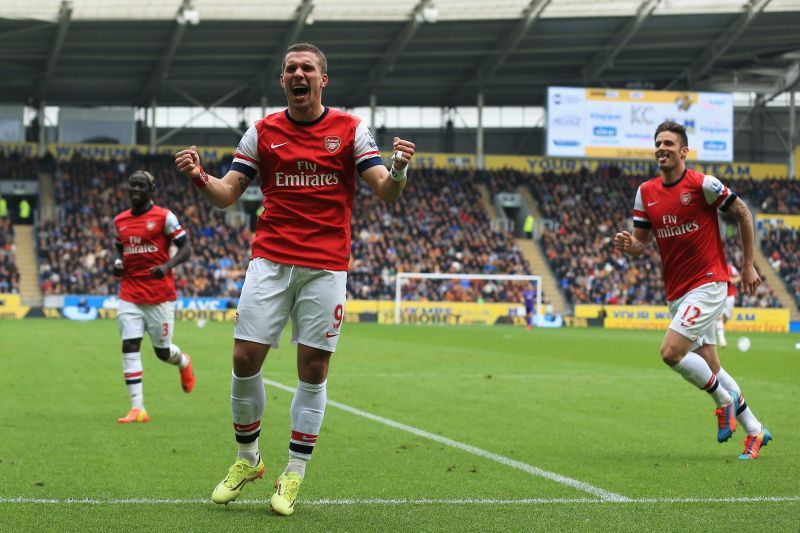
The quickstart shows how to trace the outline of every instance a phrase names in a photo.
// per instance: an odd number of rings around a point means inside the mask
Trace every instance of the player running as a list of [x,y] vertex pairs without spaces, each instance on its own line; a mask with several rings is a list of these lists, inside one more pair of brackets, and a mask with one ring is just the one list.
[[710,394],[717,405],[718,442],[726,442],[735,430],[737,419],[746,429],[745,449],[739,458],[745,460],[757,458],[761,447],[766,445],[772,438],[768,430],[761,425],[747,405],[736,382],[721,366],[716,349],[715,322],[725,305],[730,277],[728,271],[718,224],[717,209],[728,212],[737,220],[743,250],[742,287],[745,293],[754,293],[761,282],[753,263],[753,224],[751,214],[745,203],[715,177],[701,174],[685,167],[685,160],[689,151],[685,127],[674,122],[668,121],[659,125],[655,134],[655,156],[662,175],[640,185],[636,196],[633,215],[634,223],[633,234],[625,231],[616,234],[612,242],[616,249],[635,256],[643,254],[652,229],[661,255],[667,296],[672,321],[660,348],[662,360],[685,379]]
[[[144,332],[148,332],[157,357],[167,363],[178,366],[182,388],[187,393],[192,391],[195,381],[190,358],[171,342],[173,333],[176,292],[171,269],[190,258],[191,250],[185,232],[172,212],[153,203],[152,196],[155,190],[155,178],[147,171],[136,171],[128,178],[128,192],[131,208],[119,214],[114,220],[116,236],[113,274],[121,278],[118,313],[118,323],[122,338],[123,371],[131,403],[131,409],[127,415],[117,420],[121,423],[148,422],[150,418],[144,406],[142,386],[142,368],[140,347]],[[177,247],[177,253],[171,258],[169,254],[170,243]]]
[[257,444],[266,400],[261,368],[269,349],[277,346],[287,320],[292,320],[292,341],[297,343],[298,384],[291,406],[291,428],[288,465],[278,478],[269,504],[274,513],[292,515],[306,467],[318,439],[326,405],[326,382],[331,354],[335,351],[344,316],[347,271],[350,258],[350,217],[353,206],[357,174],[363,178],[382,201],[391,202],[399,198],[406,183],[407,166],[414,153],[414,143],[395,138],[392,168],[388,170],[367,127],[357,117],[322,106],[322,92],[328,83],[326,56],[315,46],[305,43],[289,46],[283,61],[280,83],[288,100],[288,108],[259,120],[242,136],[230,170],[223,178],[212,177],[203,170],[195,146],[176,153],[176,165],[215,207],[225,208],[239,199],[256,175],[260,175],[264,210],[259,216],[249,264],[237,310],[234,340],[231,398],[234,431],[239,455],[225,478],[213,490],[212,501],[226,504],[239,496],[245,484],[263,476],[265,469]]
[[729,261],[727,265],[730,278],[728,285],[725,305],[722,312],[717,320],[716,327],[717,340],[720,347],[727,347],[727,342],[725,336],[725,323],[732,318],[734,309],[737,291],[736,285],[741,281],[738,269]]

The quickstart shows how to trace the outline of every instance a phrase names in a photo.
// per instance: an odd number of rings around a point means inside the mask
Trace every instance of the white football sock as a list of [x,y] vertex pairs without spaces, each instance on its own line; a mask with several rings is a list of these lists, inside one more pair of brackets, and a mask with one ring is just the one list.
[[173,365],[177,365],[181,370],[187,367],[189,362],[181,350],[178,346],[174,344],[170,344],[169,348],[170,350],[170,355],[166,362]]
[[143,388],[142,381],[143,371],[140,352],[122,353],[122,362],[124,378],[126,382],[128,392],[131,403],[131,407],[144,410],[143,395]]
[[689,382],[709,393],[713,398],[719,408],[730,403],[732,399],[730,395],[724,387],[720,387],[717,379],[705,360],[698,354],[690,351],[672,368]]
[[315,446],[323,421],[326,403],[326,381],[320,384],[311,384],[299,381],[291,406],[292,431],[289,447],[289,462],[286,469],[287,473],[293,471],[303,477],[305,473],[305,464],[310,458]]
[[728,390],[736,393],[739,397],[739,404],[737,407],[737,413],[736,418],[744,427],[748,435],[757,435],[761,430],[762,425],[754,415],[745,401],[738,384],[722,367],[717,374],[717,378],[720,384]]
[[266,401],[265,389],[260,370],[255,376],[244,378],[239,378],[232,372],[231,397],[232,417],[238,449],[238,457],[246,459],[251,466],[255,466],[258,462],[258,440],[260,432],[260,425]]

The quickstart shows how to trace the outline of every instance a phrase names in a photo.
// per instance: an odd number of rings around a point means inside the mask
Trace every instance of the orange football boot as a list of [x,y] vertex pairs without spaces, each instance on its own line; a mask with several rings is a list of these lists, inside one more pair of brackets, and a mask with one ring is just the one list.
[[134,423],[138,422],[140,423],[149,422],[150,418],[145,409],[131,408],[128,414],[124,417],[118,419],[117,421],[120,423]]
[[181,385],[184,392],[187,393],[191,392],[193,390],[195,383],[195,377],[194,375],[190,357],[187,353],[182,353],[186,358],[188,362],[187,366],[183,369],[179,369],[181,381]]

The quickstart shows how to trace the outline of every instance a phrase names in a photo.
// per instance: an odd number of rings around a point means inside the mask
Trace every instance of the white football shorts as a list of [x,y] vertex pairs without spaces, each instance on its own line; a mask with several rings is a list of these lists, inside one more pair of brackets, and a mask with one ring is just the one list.
[[175,306],[175,301],[169,301],[154,305],[136,304],[123,300],[119,300],[117,316],[120,332],[123,340],[142,338],[146,328],[154,348],[168,348],[171,343],[174,328]]
[[685,337],[693,341],[690,351],[704,345],[716,345],[716,322],[725,307],[727,294],[727,282],[713,282],[696,287],[677,300],[668,303],[672,321],[669,327]]
[[292,320],[292,342],[332,352],[336,349],[344,316],[347,272],[279,264],[264,258],[252,258],[249,264],[238,304],[234,338],[269,345],[274,348],[278,347],[281,333],[288,320]]
[[723,310],[723,315],[726,319],[730,320],[733,316],[733,310],[735,305],[735,301],[736,297],[733,295],[729,295],[731,296],[727,296],[724,309]]

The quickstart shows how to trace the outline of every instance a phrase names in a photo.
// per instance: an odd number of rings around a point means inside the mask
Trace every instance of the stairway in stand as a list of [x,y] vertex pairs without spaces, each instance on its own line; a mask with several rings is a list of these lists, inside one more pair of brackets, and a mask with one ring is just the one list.
[[754,261],[758,271],[768,278],[766,281],[769,287],[781,303],[782,307],[786,308],[790,310],[790,320],[795,321],[800,320],[800,312],[794,298],[788,292],[779,272],[775,271],[770,264],[757,242],[754,248]]
[[23,305],[37,307],[42,305],[42,296],[38,279],[38,263],[35,250],[34,229],[32,225],[24,225],[14,224],[15,257],[16,264],[20,275],[20,297]]

